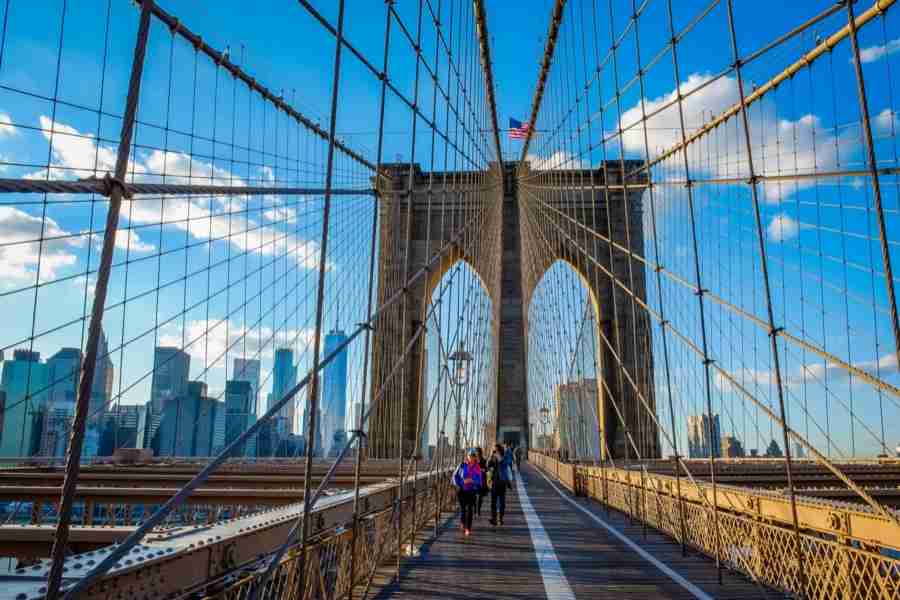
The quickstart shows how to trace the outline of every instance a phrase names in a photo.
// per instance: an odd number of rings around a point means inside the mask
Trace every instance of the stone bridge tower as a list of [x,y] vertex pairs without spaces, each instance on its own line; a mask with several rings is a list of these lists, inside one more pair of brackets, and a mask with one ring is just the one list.
[[[445,272],[458,260],[465,260],[479,277],[491,301],[495,348],[496,396],[490,399],[493,437],[528,445],[529,423],[527,375],[527,318],[529,301],[540,279],[534,265],[542,275],[556,259],[567,260],[578,271],[591,291],[604,335],[612,335],[614,288],[610,278],[583,257],[577,258],[564,239],[556,239],[549,253],[547,243],[534,237],[538,234],[525,223],[532,209],[551,205],[567,231],[590,216],[587,228],[606,218],[606,192],[611,197],[615,244],[626,245],[621,184],[616,192],[597,184],[592,190],[559,188],[551,195],[528,182],[540,180],[540,172],[516,173],[515,163],[494,166],[491,172],[422,172],[416,164],[383,164],[392,178],[379,180],[378,306],[397,294],[406,294],[405,302],[396,302],[375,327],[372,348],[372,382],[370,400],[376,399],[369,421],[369,450],[371,457],[388,458],[399,456],[399,435],[402,427],[404,456],[409,456],[415,446],[417,425],[424,413],[421,369],[424,335],[410,345],[415,326],[426,317],[432,292]],[[615,406],[630,406],[627,419],[641,419],[635,395],[623,384],[612,353],[602,345],[600,374],[610,385],[600,385],[598,404],[603,433],[614,456],[625,456],[624,430],[616,424],[609,396],[619,396]],[[652,382],[652,367],[649,361],[650,334],[644,318],[634,330],[622,296],[616,298],[621,339],[629,338],[623,349],[626,364],[635,369],[641,381]],[[635,254],[643,256],[641,193],[645,185],[637,185],[629,191],[631,241]],[[614,273],[627,283],[627,258],[614,252]],[[598,264],[609,265],[609,252],[606,244],[597,243],[591,254]],[[631,263],[638,297],[645,298],[644,272]],[[565,181],[579,180],[586,185],[591,171],[558,171],[567,175]],[[481,236],[457,233],[478,215]],[[617,177],[610,172],[619,163],[612,163],[595,171],[595,179]],[[425,272],[403,291],[403,276]],[[425,265],[450,240],[442,261]],[[388,372],[407,351],[405,366],[392,375]],[[646,423],[633,422],[628,429],[647,431]],[[412,194],[407,196],[410,172],[413,178]],[[656,455],[653,444],[641,450]],[[652,403],[652,385],[647,384],[648,396]]]

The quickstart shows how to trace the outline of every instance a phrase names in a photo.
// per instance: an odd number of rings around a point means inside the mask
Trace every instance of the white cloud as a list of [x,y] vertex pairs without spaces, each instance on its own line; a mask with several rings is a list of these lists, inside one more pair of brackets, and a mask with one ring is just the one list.
[[[832,363],[823,362],[805,365],[797,373],[783,373],[783,383],[787,386],[794,386],[819,383],[824,384],[826,377],[829,383],[848,379],[850,375],[849,371],[843,367]],[[882,378],[899,372],[896,353],[890,352],[874,360],[857,362],[852,365],[856,368],[874,375],[879,374]],[[749,369],[740,369],[730,374],[741,385],[747,386],[753,383],[763,386],[776,384],[774,371],[769,371]],[[723,391],[732,391],[732,386],[726,377],[717,371],[714,379],[716,387]]]
[[[713,76],[693,73],[680,85],[682,94],[687,96],[682,102],[685,125],[688,131],[705,121],[704,116],[710,113],[719,114],[738,101],[739,96],[735,79],[724,77],[710,83]],[[660,97],[653,99],[645,99],[643,113],[640,102],[623,113],[620,123],[623,129],[633,126],[624,133],[622,139],[626,152],[643,157],[645,148],[644,125],[640,123],[643,114],[649,114],[660,109],[677,98],[677,91],[673,90]],[[646,121],[647,143],[651,156],[656,155],[679,142],[681,138],[678,104],[674,103]],[[687,94],[703,85],[704,88],[688,96]]]
[[[122,201],[121,215],[126,224],[148,224],[164,222],[176,230],[187,231],[196,240],[222,239],[243,251],[260,253],[264,255],[292,255],[300,266],[311,269],[318,268],[319,244],[313,241],[298,239],[294,233],[282,225],[297,222],[293,209],[277,207],[263,212],[263,218],[276,223],[272,226],[264,225],[243,214],[237,215],[227,213],[241,211],[246,197],[225,195],[214,197],[215,203],[182,195],[156,196],[136,195],[133,199]],[[73,127],[41,115],[40,120],[43,136],[52,143],[51,179],[80,179],[90,172],[104,173],[115,169],[116,152],[113,147],[97,143],[94,135],[81,133]],[[245,181],[227,170],[178,151],[154,150],[141,156],[129,166],[129,173],[134,173],[136,181],[159,182],[165,173],[165,181],[172,183],[200,182],[215,185],[246,186]],[[125,248],[130,240],[132,252],[148,252],[154,249],[152,245],[142,242],[133,231],[117,241],[117,248]],[[263,166],[261,176],[267,180],[274,179],[274,173]],[[27,176],[34,178],[46,178],[48,173],[44,169]]]
[[0,112],[0,138],[4,135],[13,136],[18,135],[18,130],[12,123],[11,117],[7,113]]
[[[889,40],[886,44],[872,46],[860,49],[860,59],[863,64],[873,62],[884,56],[900,51],[900,39]],[[854,61],[854,57],[852,56],[848,59],[852,64]]]
[[897,112],[892,110],[891,108],[885,108],[872,119],[875,132],[877,134],[885,135],[892,134],[897,130],[900,123]]
[[264,211],[263,215],[266,220],[276,222],[280,222],[289,224],[293,224],[297,222],[296,209],[289,207],[276,206]]
[[261,359],[272,359],[275,348],[286,343],[294,345],[301,350],[314,338],[314,331],[310,329],[293,330],[289,329],[273,332],[273,328],[266,326],[249,328],[228,321],[211,319],[189,321],[182,339],[182,328],[178,325],[170,325],[163,328],[164,333],[160,338],[160,345],[180,347],[185,344],[185,351],[192,355],[192,359],[197,361],[198,371],[204,368],[204,356],[210,361],[209,368],[216,369],[224,369],[226,348],[229,370],[233,358],[242,357]]
[[[849,129],[838,138],[822,123],[820,118],[811,114],[802,115],[796,120],[779,119],[771,103],[753,105],[749,114],[754,170],[757,175],[780,175],[805,174],[836,168],[838,155],[845,157],[857,146],[857,136]],[[673,90],[655,99],[645,99],[643,113],[639,102],[624,112],[621,121],[623,129],[633,126],[622,135],[626,153],[641,157],[645,155],[644,125],[641,121],[642,115],[660,111],[646,121],[647,144],[652,158],[681,142],[681,122],[677,103],[666,106],[677,98],[677,91]],[[694,73],[681,83],[682,105],[687,135],[740,101],[737,80],[728,76],[715,79],[710,75]],[[715,137],[716,155],[711,162],[696,142],[687,149],[693,178],[750,177],[744,135],[733,132],[729,136],[720,128],[707,134]],[[813,186],[815,181],[802,179],[779,184],[773,182],[763,185],[763,199],[774,204],[796,190]]]
[[[159,223],[161,219],[169,226],[181,231],[188,231],[193,238],[199,240],[215,239],[229,242],[240,251],[263,254],[267,256],[282,255],[292,256],[300,266],[310,269],[318,269],[319,245],[316,241],[299,239],[289,229],[263,225],[243,215],[233,214],[218,210],[210,210],[209,203],[190,199],[183,196],[169,196],[165,198],[137,196],[131,200],[122,201],[121,216],[134,224],[148,224]],[[333,268],[334,264],[329,264],[327,268]]]
[[528,154],[526,160],[530,165],[533,170],[581,169],[590,167],[589,162],[583,158],[577,157],[572,153],[562,150],[552,153],[547,159],[535,154]]
[[[34,283],[39,261],[41,281],[47,281],[56,278],[59,270],[74,265],[78,258],[72,251],[84,245],[86,239],[81,236],[70,237],[70,233],[64,230],[51,218],[45,218],[42,226],[42,219],[10,206],[0,206],[0,269],[5,283],[14,285]],[[44,240],[42,244],[38,240],[43,236]]]
[[[98,144],[93,134],[85,134],[70,126],[59,122],[54,122],[50,117],[42,115],[39,119],[42,136],[52,144],[49,179],[76,179],[86,177],[89,172],[95,171],[100,173],[111,172],[115,169],[116,151],[112,146]],[[27,179],[47,179],[47,168],[26,175]]]
[[204,161],[192,159],[190,155],[183,152],[154,150],[143,158],[143,167],[141,171],[155,178],[165,175],[167,183],[201,183],[213,185],[226,185],[240,187],[245,185],[243,180],[226,169],[221,168]]
[[155,250],[155,246],[140,239],[136,231],[129,229],[119,229],[116,234],[115,248],[133,253],[147,253]]
[[770,239],[777,242],[781,242],[791,240],[797,236],[799,229],[798,222],[783,212],[774,216],[767,227],[767,234]]

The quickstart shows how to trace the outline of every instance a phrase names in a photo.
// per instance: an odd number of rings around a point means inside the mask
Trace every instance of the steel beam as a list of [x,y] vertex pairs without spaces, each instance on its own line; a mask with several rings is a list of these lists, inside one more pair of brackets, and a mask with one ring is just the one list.
[[[116,598],[140,598],[146,600],[169,597],[173,594],[201,587],[206,583],[232,574],[239,575],[245,568],[258,566],[259,560],[281,545],[298,517],[303,514],[303,503],[294,503],[244,517],[219,521],[212,525],[176,527],[151,533],[78,598],[85,600]],[[449,476],[449,470],[407,479],[402,488],[395,482],[386,482],[366,487],[360,491],[361,516],[372,515],[391,509],[395,502],[426,492]],[[350,523],[353,517],[353,492],[320,499],[311,510],[310,538],[315,539]],[[4,593],[18,600],[39,600],[44,598],[49,561],[41,561],[35,565],[17,570],[7,578]],[[67,557],[64,564],[63,591],[67,590],[113,550],[115,546]]]

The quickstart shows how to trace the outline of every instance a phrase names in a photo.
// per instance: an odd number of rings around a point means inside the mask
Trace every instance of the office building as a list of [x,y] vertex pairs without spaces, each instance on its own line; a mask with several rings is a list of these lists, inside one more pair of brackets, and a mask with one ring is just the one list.
[[726,458],[741,458],[745,456],[745,452],[739,439],[733,436],[723,436],[721,440],[721,452],[720,456]]
[[[226,382],[225,401],[226,414],[225,431],[225,446],[229,445],[257,420],[253,406],[252,388],[250,382],[230,380]],[[248,443],[234,452],[232,456],[243,456],[248,457],[256,455],[256,435]]]
[[[273,373],[273,389],[268,399],[267,410],[297,384],[297,371],[294,362],[293,350],[289,348],[280,348],[275,350]],[[296,413],[297,398],[294,398],[278,412],[278,416],[283,418],[288,427],[288,433],[293,433],[297,428]]]
[[156,347],[154,354],[154,368],[151,386],[151,394],[146,423],[145,436],[145,447],[153,447],[159,442],[156,433],[161,423],[168,402],[186,394],[190,368],[190,356],[179,348],[171,347]]
[[722,443],[721,438],[719,416],[714,414],[711,423],[708,414],[688,415],[687,420],[689,458],[709,458],[712,451],[714,457],[721,456]]
[[185,394],[187,389],[190,367],[190,356],[179,348],[171,347],[156,347],[154,355],[154,368],[151,386],[151,409],[153,413],[161,414],[167,401]]
[[254,411],[259,412],[259,401],[261,368],[260,361],[256,359],[235,358],[233,362],[233,371],[231,379],[238,381],[246,381],[250,383],[252,390]]
[[82,357],[81,351],[76,348],[63,348],[47,360],[48,385],[46,409],[44,410],[38,454],[47,457],[65,457],[72,424],[74,417],[78,384],[80,380]]
[[6,398],[2,433],[0,433],[0,457],[13,457],[30,456],[39,452],[41,440],[40,436],[41,422],[35,429],[35,417],[42,417],[47,400],[48,376],[48,366],[40,361],[40,353],[24,349],[16,349],[12,360],[4,361],[0,383],[0,387],[5,393]]
[[[217,420],[221,419],[220,413],[225,414],[225,405],[208,396],[206,383],[201,381],[189,381],[186,394],[170,400],[164,409],[158,430],[155,450],[159,456],[209,457],[217,445]],[[251,388],[247,387],[248,402]],[[239,382],[248,386],[250,382]]]
[[592,458],[600,456],[600,445],[599,430],[596,415],[596,405],[598,396],[596,379],[583,379],[578,381],[558,385],[554,391],[556,414],[555,444],[557,448],[568,450],[570,454],[580,458]]
[[101,329],[91,390],[90,409],[89,413],[92,417],[94,429],[99,429],[101,415],[109,410],[112,397],[112,391],[114,375],[114,369],[112,361],[108,354],[108,345],[105,333]]
[[143,446],[138,444],[140,422],[146,422],[141,413],[146,413],[146,407],[137,405],[115,405],[103,416],[98,455],[103,456],[112,456],[117,448],[139,448]]
[[321,420],[319,424],[323,446],[322,450],[325,456],[331,456],[336,443],[346,442],[346,396],[347,388],[348,356],[347,347],[338,350],[347,339],[346,335],[337,323],[334,329],[325,336],[323,359],[337,352],[330,362],[324,367],[321,388],[320,416]]

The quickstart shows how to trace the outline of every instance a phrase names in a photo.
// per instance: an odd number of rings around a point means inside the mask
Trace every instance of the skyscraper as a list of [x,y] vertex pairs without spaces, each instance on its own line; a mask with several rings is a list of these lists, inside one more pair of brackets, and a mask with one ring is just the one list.
[[61,407],[66,406],[74,408],[80,375],[82,356],[81,350],[74,348],[62,348],[47,360],[49,390],[47,396],[48,404]]
[[246,381],[251,383],[252,390],[254,411],[258,411],[259,407],[260,377],[261,369],[259,360],[255,359],[235,358],[233,362],[234,367],[231,379],[238,381]]
[[579,457],[592,458],[600,456],[600,439],[596,415],[597,389],[597,379],[584,379],[559,385],[555,388],[556,423],[555,442],[557,448],[567,450]]
[[154,355],[154,368],[151,386],[151,396],[146,419],[145,446],[150,448],[156,439],[156,433],[167,407],[168,402],[178,397],[186,395],[190,366],[190,356],[179,348],[171,347],[156,347]]
[[6,400],[2,433],[0,437],[0,456],[5,457],[29,456],[39,450],[40,439],[34,439],[35,429],[34,417],[44,410],[47,399],[48,369],[46,364],[40,362],[40,353],[18,348],[14,353],[13,360],[4,361],[0,383],[0,388],[5,392]]
[[[343,347],[336,355],[324,368],[323,381],[321,387],[322,393],[320,406],[321,410],[320,417],[321,437],[324,455],[332,455],[335,444],[340,444],[342,440],[346,441],[346,399],[348,360],[347,348]],[[336,351],[347,340],[347,336],[337,322],[334,329],[325,336],[323,359]]]
[[151,411],[157,414],[162,413],[166,403],[170,399],[186,393],[190,367],[190,356],[179,348],[171,347],[156,347],[154,355],[154,369],[151,387]]
[[[159,456],[179,456],[204,457],[212,455],[214,448],[222,443],[217,440],[217,423],[225,412],[225,403],[217,401],[213,398],[208,397],[206,383],[201,381],[189,381],[188,386],[188,393],[170,401],[165,411],[158,431],[159,447]],[[239,382],[244,385],[250,382]]]
[[92,385],[89,414],[93,416],[94,424],[99,423],[100,416],[110,409],[110,403],[112,396],[112,391],[114,375],[114,369],[112,361],[108,354],[108,345],[105,333],[101,330]]
[[48,384],[46,409],[43,416],[40,445],[38,452],[41,456],[56,457],[65,456],[70,434],[71,425],[73,421],[82,359],[82,352],[76,348],[63,348],[47,360]]
[[721,441],[721,456],[727,458],[739,458],[744,457],[745,453],[740,440],[733,436],[722,436]]
[[[289,348],[280,348],[275,350],[273,377],[273,389],[268,399],[267,410],[275,403],[279,401],[284,395],[296,385],[297,372],[294,362],[293,350]],[[279,411],[278,416],[283,418],[282,422],[287,426],[286,434],[293,433],[297,425],[295,419],[296,413],[295,408],[297,399],[294,399]]]
[[114,405],[103,417],[100,440],[99,456],[111,456],[117,448],[126,448],[143,447],[138,445],[139,424],[142,422],[141,413],[145,411],[145,407],[136,405]]
[[709,416],[705,414],[699,415],[688,415],[687,420],[689,458],[709,458],[712,451],[714,457],[721,457],[721,432],[718,414],[713,416],[711,429]]
[[[230,380],[226,382],[225,401],[226,416],[225,429],[225,445],[230,444],[255,422],[256,416],[253,407],[252,391],[251,384],[246,381]],[[255,456],[255,436],[252,441],[233,454],[233,456]]]

